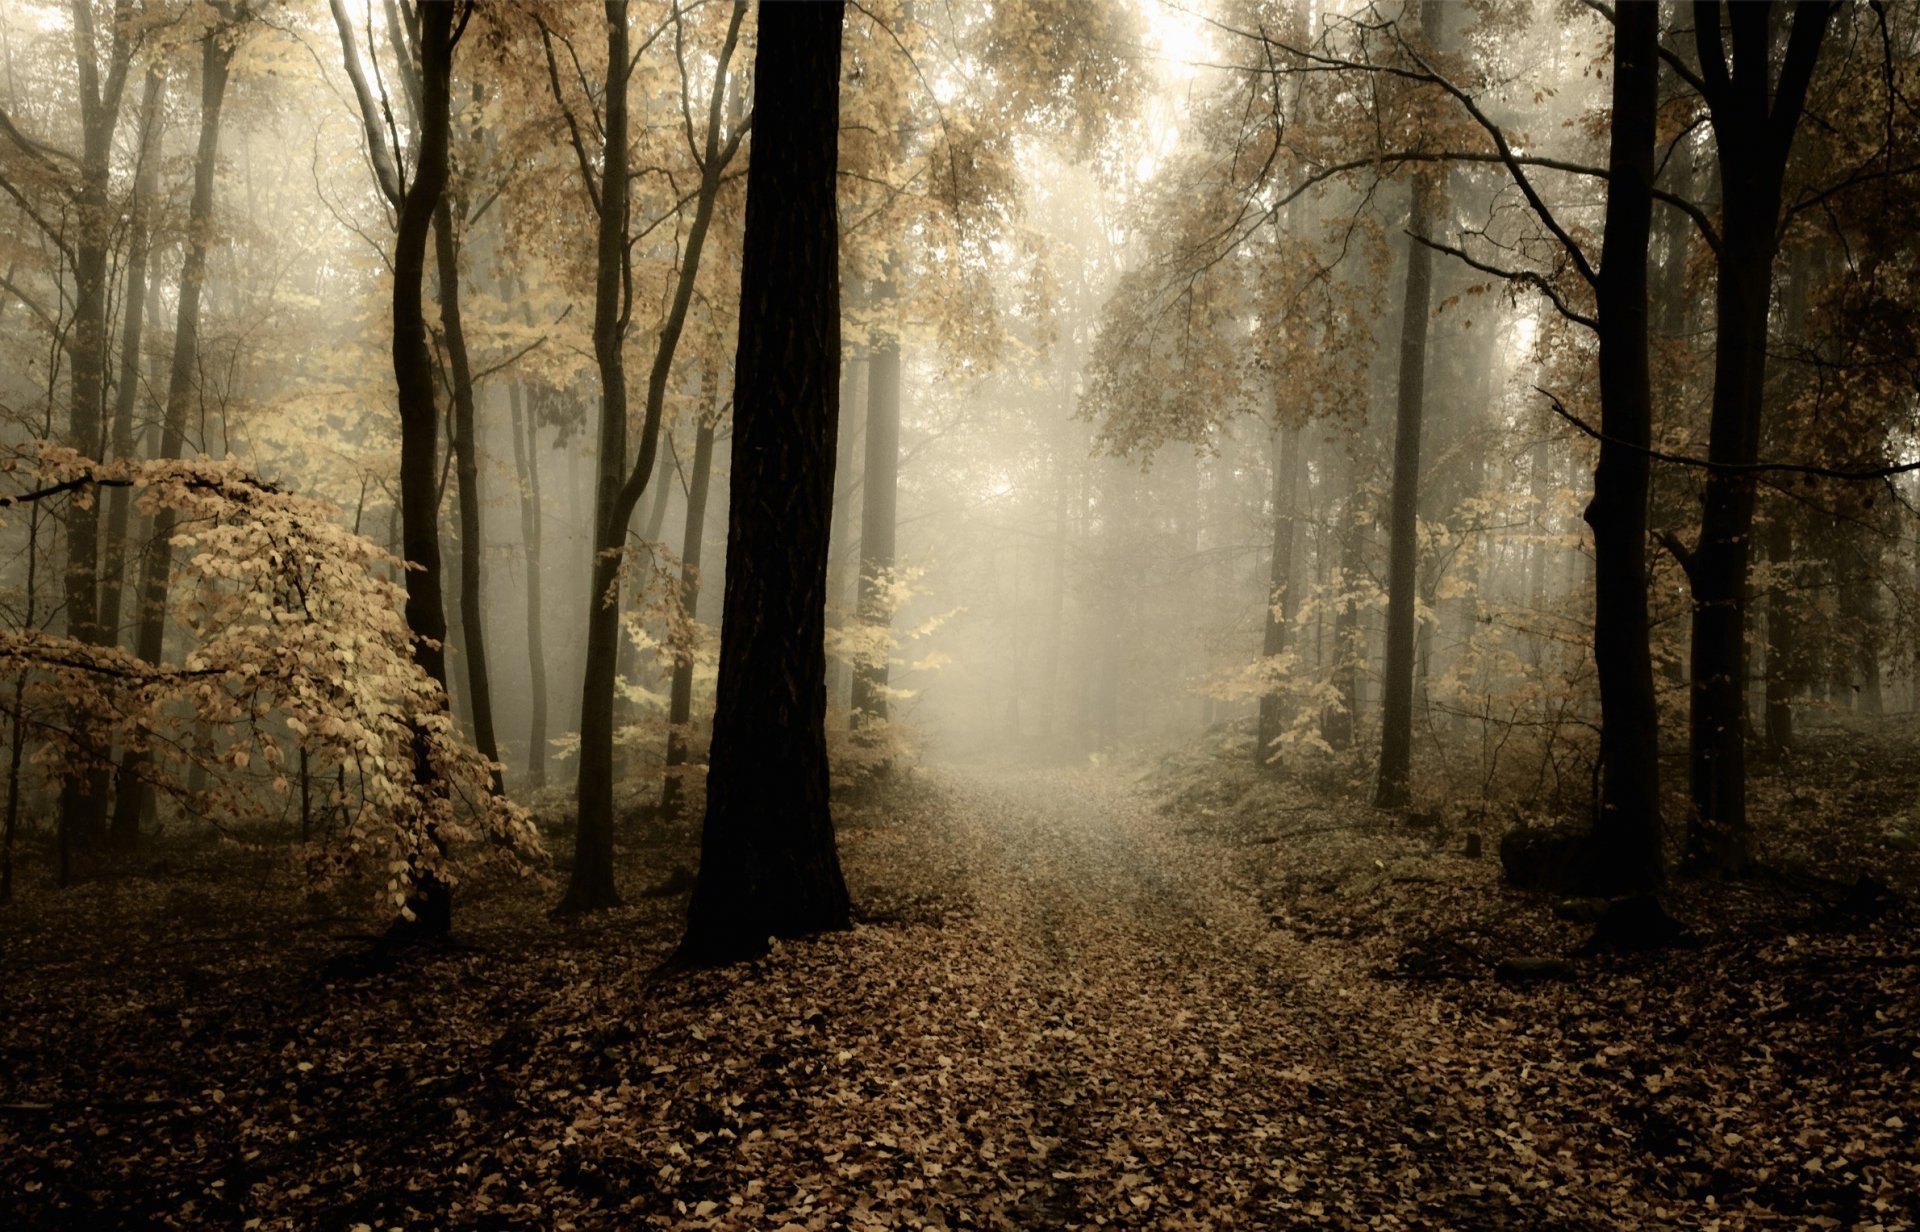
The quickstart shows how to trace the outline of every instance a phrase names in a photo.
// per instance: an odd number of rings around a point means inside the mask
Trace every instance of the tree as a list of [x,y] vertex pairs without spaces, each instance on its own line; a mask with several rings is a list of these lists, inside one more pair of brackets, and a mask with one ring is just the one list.
[[1822,0],[1798,2],[1776,79],[1773,66],[1772,4],[1727,4],[1723,17],[1732,37],[1729,60],[1719,0],[1704,0],[1693,7],[1699,72],[1692,82],[1706,104],[1716,147],[1721,207],[1716,257],[1714,377],[1703,510],[1697,544],[1681,551],[1693,602],[1689,715],[1691,804],[1685,862],[1692,871],[1739,876],[1750,864],[1745,761],[1746,596],[1754,518],[1755,480],[1766,388],[1767,340],[1785,175],[1833,5]]
[[[427,240],[447,182],[451,121],[452,52],[473,11],[470,5],[421,3],[414,14],[418,42],[420,95],[412,181],[408,183],[382,128],[383,107],[375,98],[360,65],[344,0],[330,0],[346,68],[355,93],[378,186],[398,212],[392,253],[391,350],[400,424],[399,480],[402,547],[407,562],[405,618],[414,638],[414,660],[443,693],[437,705],[414,714],[413,790],[421,796],[424,814],[434,817],[448,790],[432,760],[430,733],[444,712],[446,626],[438,520],[438,450],[441,428],[434,390],[434,364],[427,337],[423,300]],[[414,878],[414,890],[393,939],[439,939],[451,930],[451,886],[427,868]]]
[[1610,153],[1604,241],[1597,288],[1602,442],[1586,519],[1595,534],[1594,648],[1602,715],[1600,760],[1601,794],[1593,825],[1597,880],[1607,889],[1624,892],[1652,890],[1663,878],[1662,830],[1659,795],[1658,720],[1650,643],[1647,549],[1652,405],[1648,329],[1648,254],[1652,225],[1655,131],[1658,103],[1658,0],[1624,0],[1616,9]]
[[[613,707],[620,635],[621,566],[627,552],[628,525],[654,471],[669,380],[692,299],[706,239],[725,174],[752,122],[751,118],[723,133],[730,66],[746,7],[743,0],[733,5],[712,77],[704,141],[696,140],[688,98],[693,86],[685,71],[683,14],[676,8],[671,18],[680,66],[685,141],[699,175],[670,302],[662,322],[647,382],[639,451],[630,462],[623,348],[631,313],[628,217],[628,76],[631,69],[625,0],[607,0],[608,71],[604,91],[602,173],[598,175],[577,136],[574,144],[581,175],[599,216],[596,256],[594,350],[601,379],[602,401],[581,715],[575,848],[567,888],[557,909],[564,913],[602,909],[620,902],[613,878]],[[562,100],[551,32],[542,26],[555,98]],[[569,132],[579,133],[569,111]]]
[[[213,219],[214,193],[223,109],[234,50],[231,9],[202,34],[200,120],[186,243],[179,280],[175,333],[158,457],[175,461],[184,455],[188,414],[196,392],[200,362],[199,329]],[[171,576],[175,514],[163,507],[152,525],[152,540],[142,558],[134,653],[147,662],[158,663],[162,656]],[[117,846],[133,846],[147,793],[140,777],[145,754],[131,749],[122,754],[110,835]]]
[[675,650],[670,686],[669,733],[660,808],[663,817],[678,817],[684,795],[683,780],[691,753],[688,729],[692,716],[692,692],[696,645],[694,641],[701,585],[700,572],[716,430],[715,420],[720,412],[716,373],[710,368],[703,383],[714,403],[712,411],[699,417],[688,495],[681,558],[682,563],[681,604],[687,633]]
[[839,256],[836,181],[843,2],[761,5],[754,77],[759,128],[748,176],[721,653],[700,866],[679,958],[688,963],[725,963],[764,952],[769,938],[848,927],[849,905],[828,804],[823,639],[840,362]]

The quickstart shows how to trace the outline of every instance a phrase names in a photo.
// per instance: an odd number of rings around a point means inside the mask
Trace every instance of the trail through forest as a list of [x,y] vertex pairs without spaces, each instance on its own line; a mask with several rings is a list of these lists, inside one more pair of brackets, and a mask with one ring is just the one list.
[[840,805],[840,840],[861,921],[852,933],[778,945],[766,960],[716,971],[656,974],[683,917],[691,834],[630,828],[622,847],[627,907],[564,928],[545,918],[546,889],[512,881],[466,887],[480,906],[456,947],[381,967],[342,962],[341,916],[300,915],[297,875],[265,862],[236,877],[237,855],[78,887],[4,940],[13,1011],[0,1018],[0,1150],[20,1164],[0,1188],[0,1222],[10,1227],[507,1228],[1508,1228],[1911,1227],[1920,1175],[1911,1143],[1920,969],[1904,907],[1854,915],[1824,907],[1759,931],[1711,926],[1694,950],[1580,963],[1577,977],[1515,987],[1458,960],[1473,947],[1567,947],[1536,903],[1497,889],[1491,864],[1435,851],[1385,815],[1270,784],[1256,809],[1213,809],[1120,771],[953,769]]

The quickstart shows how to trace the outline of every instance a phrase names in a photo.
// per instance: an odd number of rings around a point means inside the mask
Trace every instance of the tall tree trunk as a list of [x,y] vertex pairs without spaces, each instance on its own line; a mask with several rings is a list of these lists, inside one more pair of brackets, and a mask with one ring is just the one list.
[[[1262,654],[1269,662],[1286,652],[1298,601],[1292,581],[1296,537],[1296,507],[1301,457],[1299,428],[1289,425],[1276,425],[1272,431],[1272,544]],[[1257,764],[1267,765],[1291,718],[1280,695],[1269,691],[1261,697],[1255,755]]]
[[[402,196],[393,254],[392,351],[401,425],[400,478],[403,555],[407,561],[405,618],[414,638],[414,661],[445,691],[447,677],[444,645],[447,631],[442,590],[442,564],[438,520],[438,446],[441,432],[423,304],[427,241],[448,177],[451,66],[455,4],[422,4],[418,13],[421,98],[415,177]],[[415,870],[415,889],[407,905],[412,918],[395,927],[394,940],[443,938],[451,929],[451,885],[432,873]],[[447,787],[431,760],[428,715],[416,715],[413,722],[414,790],[419,806],[430,818],[446,806]],[[431,836],[436,846],[445,841],[435,826]]]
[[1431,233],[1438,189],[1426,176],[1416,176],[1413,184],[1399,357],[1394,458],[1389,524],[1388,608],[1386,616],[1381,749],[1375,806],[1398,809],[1409,804],[1418,558],[1417,517],[1431,283],[1432,251],[1419,241]]
[[493,713],[485,638],[481,564],[483,533],[477,461],[475,392],[461,316],[459,261],[449,194],[442,194],[433,219],[438,277],[440,318],[451,372],[454,415],[452,437],[460,535],[460,614],[473,733],[477,750],[494,764],[491,789],[497,794],[504,791]]
[[1722,42],[1721,7],[1717,0],[1700,0],[1693,13],[1699,56],[1717,150],[1722,206],[1722,230],[1717,265],[1714,385],[1710,418],[1709,461],[1721,469],[1708,470],[1699,542],[1686,561],[1693,604],[1690,715],[1690,812],[1685,860],[1691,872],[1741,876],[1752,863],[1745,794],[1745,619],[1755,487],[1749,467],[1756,462],[1764,402],[1767,331],[1784,173],[1832,6],[1822,0],[1803,0],[1797,5],[1777,90],[1770,93],[1770,4],[1728,4],[1734,58],[1730,65]]
[[[120,462],[134,457],[134,412],[141,382],[141,352],[146,319],[148,267],[152,243],[150,213],[157,188],[160,138],[163,114],[164,75],[150,68],[145,81],[141,110],[141,138],[129,223],[129,249],[119,373],[109,437],[109,457]],[[119,640],[127,536],[132,500],[127,488],[116,487],[105,493],[106,531],[103,544],[99,623],[110,641]]]
[[762,3],[755,70],[758,128],[748,174],[722,643],[700,868],[679,957],[690,963],[726,962],[763,953],[769,939],[849,926],[849,902],[835,847],[824,726],[824,616],[840,362],[839,256],[836,184],[842,0],[811,4]]
[[[710,414],[702,417],[696,436],[682,548],[682,604],[689,622],[696,620],[701,586],[699,577],[715,435],[714,417],[719,413],[717,375],[710,372],[707,387],[715,404]],[[660,811],[669,819],[679,816],[683,795],[683,772],[676,769],[687,764],[690,755],[688,735],[691,713],[694,656],[692,646],[677,649],[670,687],[669,731]]]
[[1647,545],[1652,407],[1648,333],[1648,267],[1657,104],[1659,19],[1657,0],[1625,0],[1616,10],[1612,129],[1603,257],[1598,286],[1602,443],[1586,518],[1593,530],[1595,546],[1594,652],[1602,708],[1601,797],[1593,825],[1597,876],[1607,889],[1621,893],[1653,890],[1664,878],[1658,779],[1658,726],[1650,644]]
[[[728,91],[729,65],[745,10],[744,0],[735,5],[726,40],[715,65],[701,175],[672,300],[658,337],[649,375],[639,454],[628,470],[623,346],[625,319],[621,301],[627,240],[627,84],[624,72],[609,72],[605,93],[605,166],[613,172],[601,178],[594,346],[602,377],[602,421],[594,525],[595,538],[582,700],[575,851],[568,887],[557,910],[564,913],[598,909],[619,903],[613,877],[613,701],[620,635],[620,566],[626,547],[627,525],[645,490],[656,461],[667,385],[687,315],[714,204],[726,167],[736,152],[745,129],[738,127],[722,142],[722,114]],[[607,0],[609,65],[629,64],[626,0]]]
[[529,663],[530,721],[526,770],[529,789],[538,790],[546,786],[548,701],[543,624],[543,595],[544,583],[537,424],[538,417],[530,406],[523,409],[523,388],[517,381],[509,386],[514,456],[520,491],[521,526],[525,564],[526,631]]
[[[901,352],[898,334],[876,330],[867,365],[867,409],[864,456],[858,613],[862,625],[885,626],[891,617],[889,591],[895,563],[899,453]],[[860,664],[854,672],[851,705],[856,725],[885,723],[889,713],[887,694],[890,666],[884,654],[879,661]],[[879,303],[894,303],[895,287],[890,279],[879,287],[874,298]]]
[[[187,235],[180,276],[175,334],[159,455],[170,460],[182,457],[188,412],[196,393],[196,374],[199,362],[198,327],[206,275],[223,107],[233,49],[220,27],[203,37],[200,123]],[[172,542],[178,515],[164,508],[155,514],[141,573],[135,653],[148,664],[162,659],[171,574]],[[130,747],[120,759],[111,837],[116,846],[133,846],[148,793],[142,777],[148,754],[144,748]]]
[[[83,143],[77,199],[78,227],[71,247],[74,277],[72,327],[69,345],[70,399],[67,443],[86,457],[97,458],[103,453],[102,420],[107,324],[107,278],[110,246],[117,218],[109,201],[111,151],[130,55],[127,27],[132,12],[127,0],[116,0],[107,79],[100,80],[92,0],[71,0]],[[67,565],[63,581],[68,634],[84,644],[105,645],[110,635],[98,619],[99,509],[93,501],[73,501],[67,507]],[[107,807],[106,751],[93,747],[87,732],[91,719],[77,709],[73,716],[79,765],[63,782],[59,828],[62,850],[98,840]]]
[[604,91],[604,158],[597,238],[594,343],[601,398],[588,610],[577,777],[577,823],[573,863],[561,910],[578,911],[614,906],[620,902],[613,875],[613,715],[620,635],[618,564],[625,547],[626,518],[612,519],[628,463],[627,404],[621,295],[628,213],[626,164],[628,132],[628,76],[615,68],[628,64],[628,18],[625,0],[608,0],[606,11],[609,68]]

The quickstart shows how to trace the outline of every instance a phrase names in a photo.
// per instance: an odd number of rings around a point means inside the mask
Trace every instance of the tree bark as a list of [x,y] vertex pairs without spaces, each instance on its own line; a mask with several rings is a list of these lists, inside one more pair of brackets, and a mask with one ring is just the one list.
[[824,617],[840,363],[836,185],[839,71],[844,2],[761,5],[755,84],[760,128],[748,173],[722,642],[700,869],[678,958],[687,963],[727,962],[764,953],[769,939],[849,926],[849,902],[835,847],[824,726]]
[[1659,18],[1657,0],[1625,0],[1616,8],[1612,126],[1603,256],[1598,288],[1599,368],[1603,441],[1586,518],[1595,536],[1594,653],[1602,707],[1600,800],[1592,831],[1596,875],[1605,890],[1622,894],[1652,891],[1664,878],[1658,778],[1658,726],[1650,644],[1647,548],[1652,404],[1649,350],[1648,269],[1657,106]]
[[1417,516],[1433,251],[1418,241],[1431,235],[1437,188],[1426,176],[1416,176],[1413,184],[1399,358],[1394,458],[1389,523],[1388,607],[1386,616],[1381,749],[1375,807],[1400,808],[1410,803],[1412,712],[1418,570]]
[[[172,460],[183,456],[188,412],[197,390],[199,316],[205,285],[222,115],[233,48],[217,29],[203,38],[200,122],[187,234],[179,283],[176,328],[158,456]],[[135,654],[150,664],[162,659],[171,576],[172,542],[178,515],[164,508],[155,514],[141,572]],[[148,793],[142,775],[148,755],[144,748],[130,748],[121,756],[111,832],[115,846],[133,846]]]

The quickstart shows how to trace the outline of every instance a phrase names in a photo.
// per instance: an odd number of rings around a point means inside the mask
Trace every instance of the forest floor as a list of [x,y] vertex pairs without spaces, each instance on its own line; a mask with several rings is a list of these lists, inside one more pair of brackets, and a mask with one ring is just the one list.
[[[59,893],[38,888],[0,920],[0,1228],[668,1228],[755,1229],[906,1228],[1910,1229],[1920,1217],[1920,949],[1908,854],[1893,863],[1893,892],[1849,894],[1816,879],[1675,893],[1691,944],[1650,956],[1578,956],[1583,927],[1554,919],[1549,901],[1500,888],[1496,860],[1459,856],[1454,836],[1302,793],[1201,748],[1151,770],[934,770],[840,813],[841,849],[862,921],[851,933],[780,945],[766,960],[724,971],[655,977],[683,913],[690,830],[638,833],[622,852],[630,906],[576,924],[549,923],[550,887],[496,882],[463,891],[458,946],[382,968],[338,961],[354,949],[335,907],[303,902],[291,873],[267,855],[228,851]],[[1568,958],[1508,982],[1494,968],[1513,956]]]

